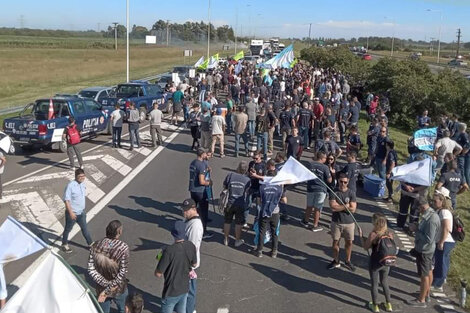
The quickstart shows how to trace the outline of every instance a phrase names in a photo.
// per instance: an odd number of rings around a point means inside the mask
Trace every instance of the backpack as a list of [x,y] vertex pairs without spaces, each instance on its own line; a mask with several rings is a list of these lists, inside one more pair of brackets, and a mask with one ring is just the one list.
[[464,225],[463,222],[457,214],[453,213],[453,225],[451,233],[452,237],[455,241],[458,241],[463,242],[463,241],[465,237]]
[[377,258],[378,263],[383,266],[393,266],[396,264],[397,256],[397,247],[395,242],[393,238],[388,234],[380,236],[375,250]]
[[67,126],[67,134],[68,134],[67,138],[68,142],[70,145],[74,145],[80,143],[80,135],[76,125],[72,126],[74,127]]

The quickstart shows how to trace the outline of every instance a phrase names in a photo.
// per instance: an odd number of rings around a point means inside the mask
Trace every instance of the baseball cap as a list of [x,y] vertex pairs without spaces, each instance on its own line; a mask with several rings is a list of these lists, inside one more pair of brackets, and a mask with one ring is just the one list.
[[439,187],[441,188],[435,190],[435,194],[440,194],[444,196],[445,198],[450,199],[450,192],[447,188],[443,187]]
[[177,221],[176,221],[171,232],[171,233],[175,240],[183,240],[185,237],[185,226],[186,226],[184,222],[180,220],[179,220]]
[[183,210],[183,211],[187,211],[192,208],[195,208],[196,206],[196,204],[194,200],[190,198],[184,200],[181,206]]

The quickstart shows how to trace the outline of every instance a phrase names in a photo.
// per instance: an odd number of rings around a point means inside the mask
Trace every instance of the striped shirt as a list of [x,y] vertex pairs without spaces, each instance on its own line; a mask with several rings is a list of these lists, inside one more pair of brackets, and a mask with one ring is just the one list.
[[88,264],[88,272],[92,279],[97,284],[96,289],[98,295],[104,290],[106,295],[109,297],[113,297],[124,292],[127,286],[127,281],[126,276],[128,271],[129,249],[128,245],[121,240],[105,238],[100,241],[94,243],[91,249]]

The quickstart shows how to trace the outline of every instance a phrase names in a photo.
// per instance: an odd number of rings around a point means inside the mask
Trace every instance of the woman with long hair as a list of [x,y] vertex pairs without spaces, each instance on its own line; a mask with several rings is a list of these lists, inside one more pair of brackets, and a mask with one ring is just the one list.
[[452,207],[450,203],[449,190],[444,187],[436,189],[433,199],[433,207],[440,219],[441,225],[434,255],[434,261],[433,278],[431,291],[438,291],[442,292],[442,287],[446,279],[450,264],[450,259],[451,253],[456,244],[451,234],[453,226],[453,222]]
[[378,251],[377,247],[380,239],[384,236],[390,236],[393,240],[393,233],[388,231],[387,220],[384,214],[380,213],[375,213],[372,217],[373,229],[365,241],[363,241],[363,246],[365,250],[371,248],[372,252],[370,255],[369,264],[369,272],[371,280],[371,291],[372,301],[368,303],[369,309],[373,312],[380,312],[378,301],[378,289],[379,279],[382,286],[386,301],[384,305],[387,312],[391,312],[392,310],[390,291],[388,283],[388,277],[390,268],[389,266],[381,265],[379,261]]
[[331,176],[332,178],[332,182],[329,184],[328,184],[331,189],[334,189],[337,183],[337,178],[336,180],[337,175],[338,174],[340,169],[338,164],[336,162],[336,155],[333,153],[329,153],[326,160],[325,165],[327,165],[330,171]]

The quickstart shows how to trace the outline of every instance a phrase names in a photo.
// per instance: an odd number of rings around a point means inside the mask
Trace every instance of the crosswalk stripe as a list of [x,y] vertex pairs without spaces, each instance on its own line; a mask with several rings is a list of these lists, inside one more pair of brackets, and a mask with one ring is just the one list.
[[[90,155],[92,156],[88,156],[84,157],[84,160],[94,160],[99,159],[101,160],[113,169],[117,171],[122,175],[125,176],[132,170],[130,167],[119,160],[110,155]],[[94,165],[89,164],[92,166]]]
[[20,210],[16,211],[18,215],[18,220],[22,222],[27,222],[44,227],[48,227],[57,221],[57,219],[51,211],[46,203],[39,194],[40,193],[34,191],[25,193],[12,195],[10,200],[20,203]]
[[23,179],[17,182],[18,183],[33,183],[45,180],[61,179],[72,180],[74,179],[74,173],[71,171],[63,171],[61,172],[51,173],[38,176],[34,176]]
[[85,183],[86,185],[87,194],[86,196],[94,203],[98,202],[105,194],[102,190],[95,185],[92,181],[88,179]]
[[44,189],[39,190],[39,192],[42,197],[53,214],[57,217],[62,217],[65,211],[65,205],[63,199],[58,195],[54,193],[50,190]]
[[106,180],[107,176],[102,172],[93,164],[87,164],[86,167],[87,175],[91,176],[98,184],[99,185],[100,185]]

